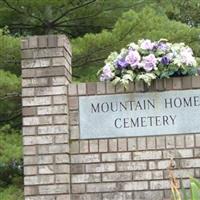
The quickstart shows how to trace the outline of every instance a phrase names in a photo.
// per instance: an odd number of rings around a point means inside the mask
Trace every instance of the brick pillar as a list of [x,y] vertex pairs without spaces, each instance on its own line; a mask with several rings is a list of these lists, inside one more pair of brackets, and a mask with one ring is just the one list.
[[25,200],[70,200],[70,194],[69,139],[68,112],[67,86],[71,81],[71,50],[69,41],[65,35],[49,35],[47,36],[34,36],[23,39],[21,47],[22,51],[22,94],[23,116],[23,133],[24,155],[24,170]]

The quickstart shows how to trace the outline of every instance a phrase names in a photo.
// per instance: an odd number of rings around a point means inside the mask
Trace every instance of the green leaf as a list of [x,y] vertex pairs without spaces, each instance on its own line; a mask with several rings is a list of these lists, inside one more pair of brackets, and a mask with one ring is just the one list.
[[198,68],[194,67],[192,67],[188,69],[188,75],[193,76],[198,74]]
[[160,78],[169,78],[171,74],[171,72],[166,71],[160,74]]
[[131,75],[133,80],[136,78],[136,75],[134,71],[132,70],[127,70],[126,73]]
[[117,85],[121,80],[121,78],[119,77],[115,77],[114,81],[113,79],[111,83],[115,85]]
[[189,200],[187,193],[183,185],[183,181],[181,177],[180,183],[181,185],[181,189],[183,196],[183,200]]
[[160,57],[165,54],[165,52],[157,50],[155,53],[156,58],[157,57]]
[[134,74],[132,70],[127,70],[126,73],[132,75],[133,77]]
[[133,76],[129,74],[124,74],[126,75],[123,75],[122,79],[133,81]]
[[127,89],[129,84],[129,81],[126,79],[121,79],[120,83]]
[[143,80],[144,82],[148,84],[149,87],[151,85],[151,81],[155,79],[156,79],[156,75],[153,73],[145,73],[147,74],[142,74],[137,76],[137,80]]
[[147,50],[139,49],[138,52],[139,50],[140,54],[144,55],[144,56],[149,54],[149,51]]
[[195,182],[192,181],[191,184],[191,199],[194,200],[199,200],[200,198],[200,191],[198,187]]
[[191,182],[195,183],[200,190],[200,181],[192,177],[190,178]]

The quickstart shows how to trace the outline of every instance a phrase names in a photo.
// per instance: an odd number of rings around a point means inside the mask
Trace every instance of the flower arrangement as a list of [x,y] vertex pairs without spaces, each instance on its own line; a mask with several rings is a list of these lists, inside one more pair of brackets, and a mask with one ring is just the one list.
[[191,48],[183,43],[169,43],[166,39],[162,39],[158,41],[152,41],[148,39],[143,39],[138,41],[138,43],[130,43],[127,48],[123,48],[120,53],[112,52],[105,61],[105,65],[99,72],[101,81],[109,80],[115,85],[119,83],[127,87],[130,82],[142,80],[150,86],[152,80],[159,78],[168,78],[172,76],[195,75],[197,74],[197,61],[193,54],[193,52]]

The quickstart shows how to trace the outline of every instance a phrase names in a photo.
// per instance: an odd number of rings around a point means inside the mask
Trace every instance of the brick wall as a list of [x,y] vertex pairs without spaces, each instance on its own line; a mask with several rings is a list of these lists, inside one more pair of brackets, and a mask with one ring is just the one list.
[[26,38],[22,41],[22,83],[24,158],[25,190],[25,200],[32,200],[133,200],[161,200],[170,198],[170,189],[167,169],[170,158],[174,159],[175,168],[174,173],[179,177],[183,177],[184,184],[187,188],[189,183],[188,178],[190,176],[200,177],[200,134],[161,135],[159,136],[137,137],[108,138],[84,140],[80,139],[79,130],[79,96],[102,95],[154,91],[192,89],[200,89],[200,77],[192,77],[174,78],[166,80],[156,80],[149,89],[142,83],[131,84],[127,92],[120,86],[115,87],[108,83],[81,83],[77,84],[71,83],[71,50],[69,42],[66,37],[62,35],[56,36],[51,35],[49,36],[37,36]]
[[71,51],[68,39],[62,35],[56,36],[51,35],[47,36],[37,36],[26,38],[22,40],[22,93],[23,115],[23,132],[24,154],[24,186],[25,200],[64,200],[69,199],[70,189],[69,140],[69,126],[67,96],[67,86],[71,81]]
[[157,200],[170,199],[170,189],[168,171],[167,169],[172,157],[174,160],[175,168],[174,172],[177,177],[182,177],[185,188],[189,185],[188,177],[193,176],[200,177],[200,134],[193,134],[163,135],[159,136],[135,137],[130,137],[98,139],[80,139],[79,132],[79,96],[101,95],[140,92],[194,89],[200,88],[200,77],[185,77],[181,78],[174,78],[166,80],[157,80],[149,89],[142,83],[131,84],[127,92],[120,86],[115,87],[108,83],[90,83],[70,84],[68,87],[70,123],[70,138],[71,172],[71,199],[74,200],[133,200]]

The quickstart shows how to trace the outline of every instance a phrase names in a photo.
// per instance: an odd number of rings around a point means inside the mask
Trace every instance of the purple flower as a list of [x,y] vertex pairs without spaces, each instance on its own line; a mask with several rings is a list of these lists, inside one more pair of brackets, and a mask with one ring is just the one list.
[[169,47],[166,43],[163,42],[160,42],[159,44],[158,42],[157,49],[165,52],[166,51],[170,48]]
[[141,40],[140,43],[140,48],[144,50],[153,50],[153,49],[155,45],[155,43],[152,43],[151,40],[147,39],[148,40]]
[[163,56],[161,59],[161,63],[164,65],[169,65],[170,61],[170,60],[167,56]]
[[150,55],[143,57],[143,59],[140,65],[140,66],[144,68],[146,72],[150,72],[152,70],[156,67],[157,61],[156,56],[155,58],[154,54],[150,54]]
[[117,62],[117,67],[120,69],[126,68],[129,64],[130,63],[127,63],[125,59],[119,59]]
[[102,81],[109,80],[113,78],[113,73],[112,72],[109,64],[106,64],[103,68],[102,73],[100,77],[100,81]]
[[128,54],[125,59],[125,60],[129,65],[130,63],[130,66],[134,69],[137,67],[141,59],[141,57],[139,53],[137,52],[139,51],[133,50],[129,50]]

